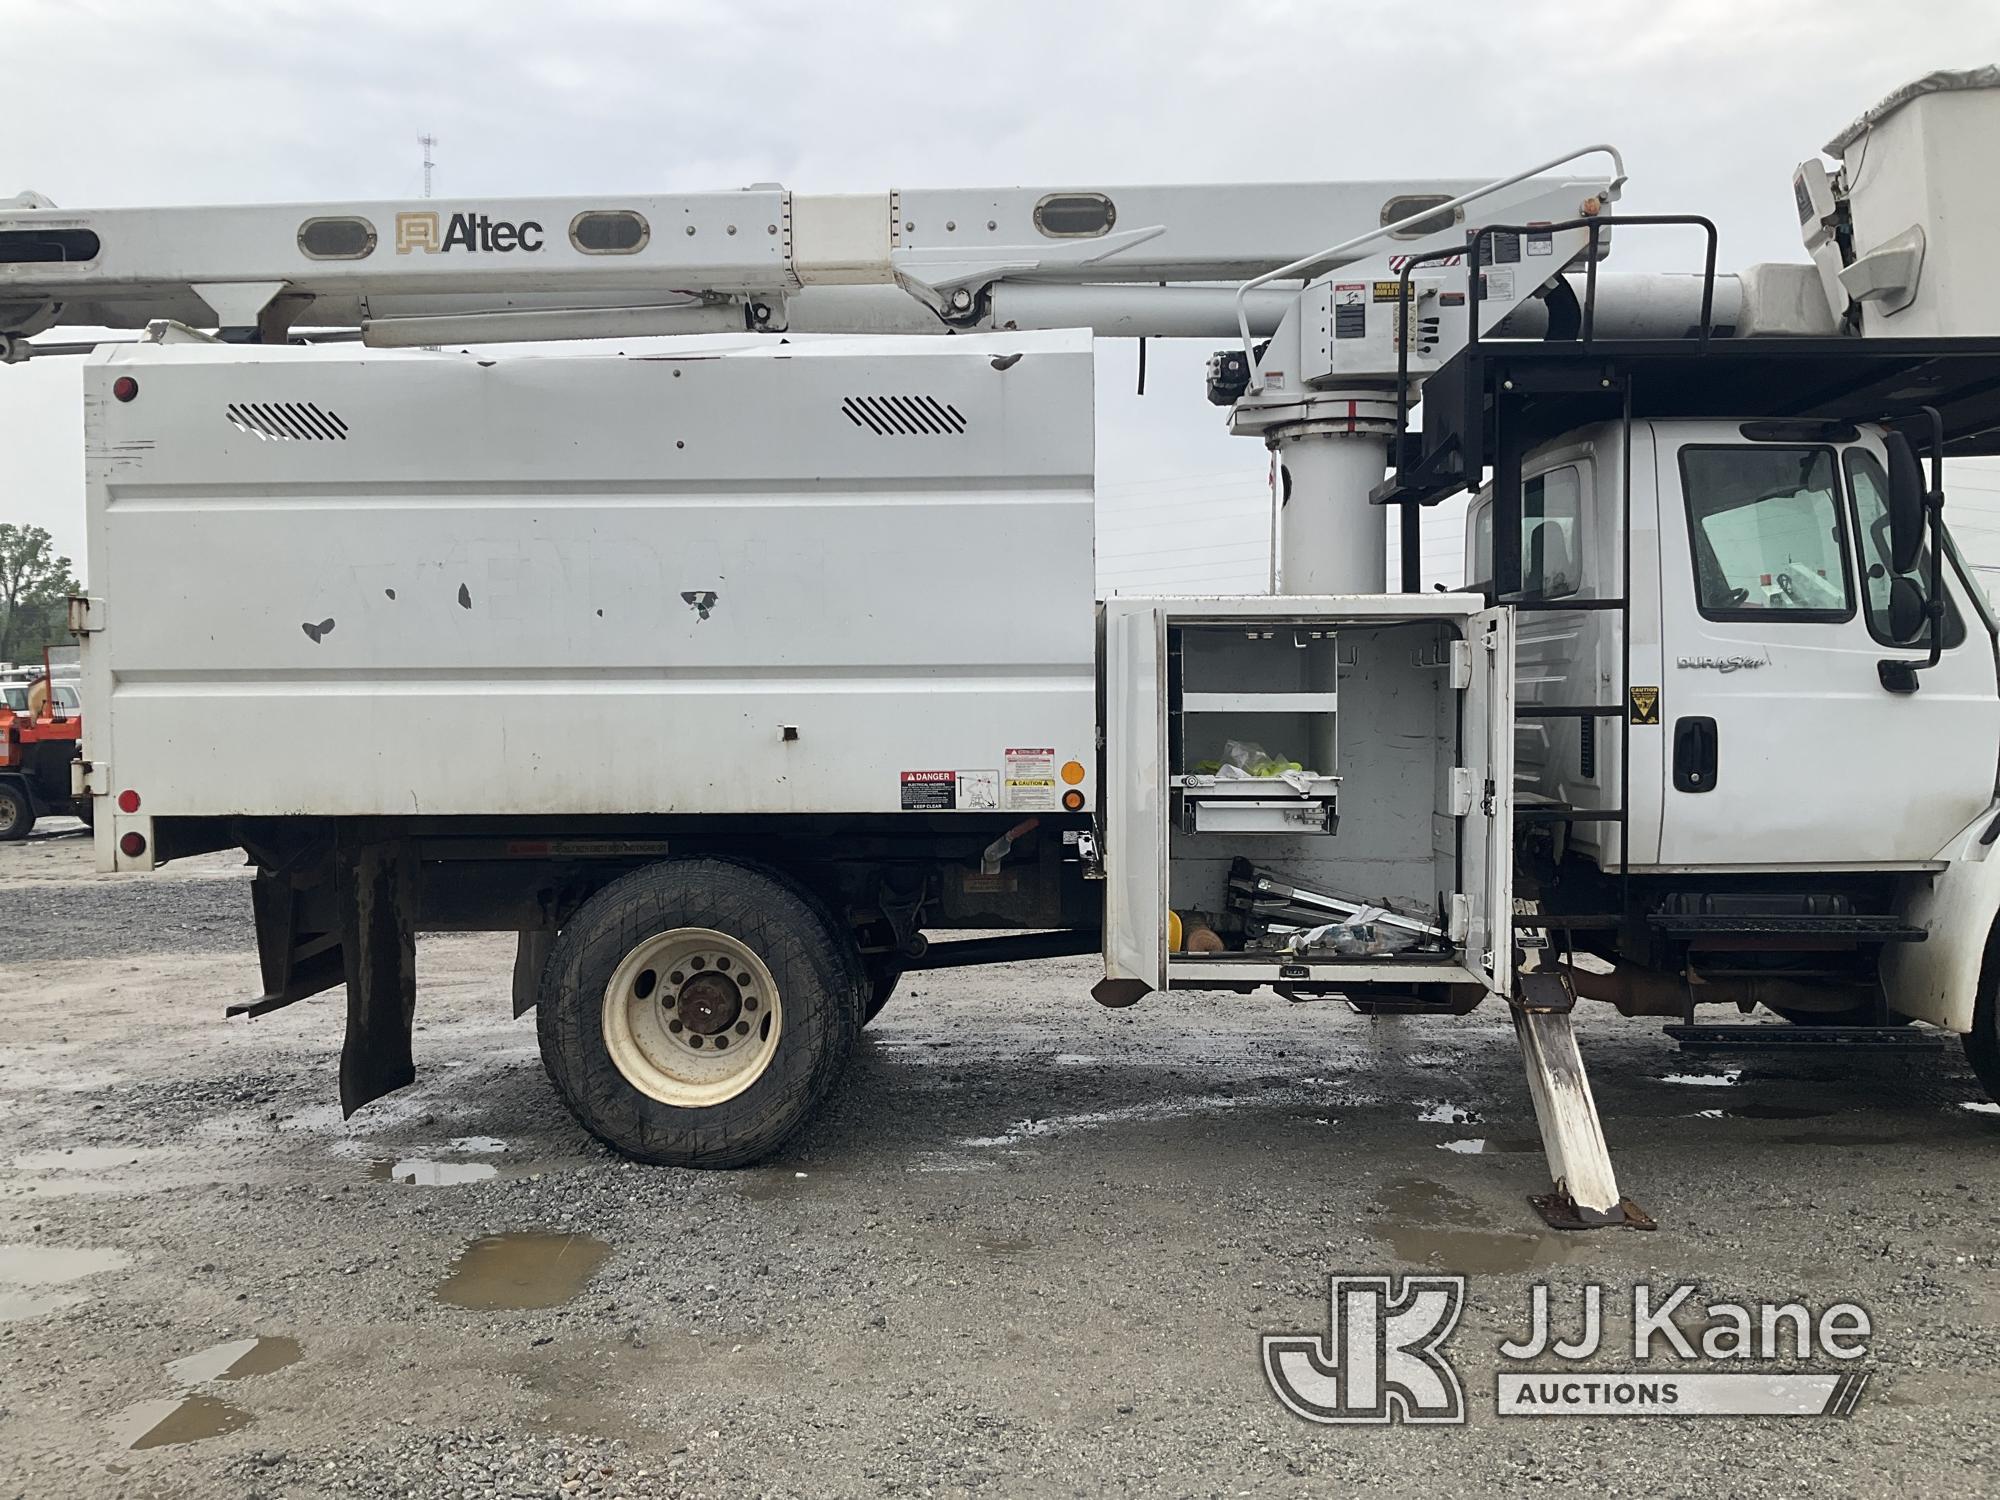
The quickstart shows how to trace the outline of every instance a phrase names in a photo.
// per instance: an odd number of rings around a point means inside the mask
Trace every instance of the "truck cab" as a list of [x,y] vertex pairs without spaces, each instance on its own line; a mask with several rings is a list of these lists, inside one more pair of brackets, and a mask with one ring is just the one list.
[[[1795,1019],[1855,1021],[1920,999],[1885,991],[1880,979],[1905,948],[1928,937],[1908,913],[1952,859],[1952,843],[1993,807],[2000,728],[2000,675],[1991,607],[1944,532],[1938,660],[1928,666],[1935,626],[1892,619],[1898,578],[1930,574],[1929,544],[1899,571],[1891,539],[1888,428],[1838,420],[1654,420],[1594,422],[1541,443],[1522,457],[1519,507],[1516,668],[1515,787],[1520,806],[1545,817],[1522,835],[1523,893],[1549,911],[1610,906],[1622,920],[1573,941],[1644,973],[1582,986],[1633,1010],[1691,1015],[1699,1001],[1764,1002]],[[1467,511],[1467,588],[1496,599],[1495,500],[1489,483]]]
[[[1631,434],[1631,706],[1635,724],[1662,732],[1634,740],[1630,813],[1623,823],[1578,823],[1565,850],[1612,868],[1629,858],[1633,873],[1781,872],[1787,869],[1913,871],[1934,867],[1949,840],[1993,801],[2000,730],[2000,688],[1990,606],[1954,549],[1946,548],[1943,655],[1909,693],[1887,686],[1878,663],[1927,653],[1930,632],[1898,642],[1889,621],[1891,570],[1884,430],[1837,423],[1661,421],[1636,423]],[[1567,599],[1616,599],[1621,586],[1625,447],[1620,423],[1599,423],[1532,452],[1523,466],[1518,691],[1522,706],[1589,705],[1619,681],[1622,621],[1616,609],[1537,613],[1532,606]],[[1516,725],[1516,791],[1576,808],[1616,808],[1621,775],[1619,739],[1591,718],[1526,717]],[[1469,509],[1466,569],[1472,590],[1493,593],[1493,501],[1489,485]]]

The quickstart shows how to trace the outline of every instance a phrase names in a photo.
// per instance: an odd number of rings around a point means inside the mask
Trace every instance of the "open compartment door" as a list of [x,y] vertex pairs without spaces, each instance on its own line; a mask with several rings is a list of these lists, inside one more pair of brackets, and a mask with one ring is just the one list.
[[1462,819],[1461,867],[1466,918],[1465,963],[1497,993],[1508,995],[1512,984],[1514,671],[1513,614],[1503,607],[1474,614],[1468,625],[1472,657],[1470,680],[1464,692],[1460,743],[1473,783],[1469,809]]
[[1156,607],[1113,600],[1105,605],[1106,770],[1101,803],[1105,816],[1107,882],[1104,939],[1107,1003],[1131,1003],[1146,989],[1165,988],[1165,958],[1164,621]]

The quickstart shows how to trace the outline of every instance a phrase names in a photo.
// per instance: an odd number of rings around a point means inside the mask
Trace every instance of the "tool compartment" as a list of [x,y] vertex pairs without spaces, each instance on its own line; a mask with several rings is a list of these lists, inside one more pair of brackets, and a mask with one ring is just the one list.
[[1500,848],[1508,841],[1490,800],[1510,750],[1493,709],[1511,690],[1489,641],[1507,627],[1475,599],[1442,595],[1137,601],[1118,598],[1107,605],[1107,825],[1119,871],[1107,901],[1107,959],[1156,988],[1284,984],[1307,991],[1379,983],[1493,983],[1510,884]]

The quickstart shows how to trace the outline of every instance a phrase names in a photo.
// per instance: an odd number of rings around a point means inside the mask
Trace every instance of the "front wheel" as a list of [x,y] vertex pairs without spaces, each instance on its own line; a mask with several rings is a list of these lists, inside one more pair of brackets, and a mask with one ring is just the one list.
[[853,940],[806,890],[767,868],[717,859],[666,861],[628,874],[595,894],[563,928],[541,977],[537,1025],[545,1068],[567,1107],[586,1129],[628,1156],[652,1163],[699,1167],[738,1167],[767,1156],[804,1124],[843,1068],[858,1032],[866,982]]
[[1971,1029],[1961,1039],[1969,1062],[1991,1100],[2000,1103],[2000,921],[1997,921],[1989,937],[1982,964]]
[[16,779],[0,780],[0,842],[24,839],[37,821],[33,804],[26,787]]

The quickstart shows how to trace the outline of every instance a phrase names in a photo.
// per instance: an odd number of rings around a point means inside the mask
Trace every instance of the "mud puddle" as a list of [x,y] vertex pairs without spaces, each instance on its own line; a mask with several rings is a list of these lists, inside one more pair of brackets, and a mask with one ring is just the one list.
[[1416,1118],[1420,1123],[1432,1123],[1470,1125],[1481,1123],[1481,1118],[1476,1112],[1448,1101],[1419,1101],[1420,1108]]
[[270,1373],[296,1363],[303,1354],[297,1339],[284,1336],[262,1336],[242,1339],[219,1344],[167,1364],[166,1370],[179,1384],[191,1386],[215,1382],[236,1381]]
[[799,1196],[816,1187],[823,1187],[834,1181],[836,1174],[824,1172],[809,1173],[805,1171],[778,1168],[743,1172],[736,1177],[738,1195],[746,1201],[755,1202],[777,1201]]
[[493,1163],[472,1161],[444,1161],[426,1158],[406,1158],[397,1160],[379,1159],[369,1162],[369,1175],[372,1180],[424,1187],[436,1187],[462,1185],[495,1179],[499,1170]]
[[1784,1121],[1794,1121],[1829,1117],[1837,1111],[1823,1107],[1795,1106],[1764,1102],[1753,1102],[1735,1107],[1705,1109],[1697,1112],[1696,1117],[1708,1119],[1738,1119]]
[[1468,1137],[1438,1143],[1437,1149],[1463,1155],[1520,1154],[1540,1154],[1544,1148],[1539,1140],[1532,1138],[1504,1138]]
[[120,1268],[129,1262],[125,1253],[106,1249],[85,1249],[54,1245],[0,1244],[0,1324],[34,1317],[85,1301],[90,1294],[71,1285],[93,1275]]
[[972,1242],[974,1249],[984,1254],[1000,1258],[1015,1258],[1035,1248],[1035,1242],[1027,1237],[1013,1237],[997,1235],[985,1235],[974,1238]]
[[255,1420],[252,1414],[196,1387],[219,1382],[233,1382],[269,1374],[297,1362],[303,1354],[298,1340],[285,1336],[255,1336],[217,1344],[166,1364],[165,1371],[182,1390],[176,1395],[139,1402],[125,1408],[111,1421],[111,1436],[121,1446],[132,1451],[192,1444],[243,1429]]
[[425,1154],[394,1158],[375,1158],[367,1164],[371,1180],[421,1187],[457,1186],[492,1180],[500,1175],[500,1167],[493,1162],[463,1158],[500,1155],[508,1149],[506,1140],[492,1137],[477,1136],[457,1138]]
[[1744,1069],[1734,1068],[1718,1073],[1670,1073],[1661,1076],[1658,1081],[1671,1085],[1708,1087],[1732,1087],[1738,1085]]
[[134,1451],[194,1443],[243,1429],[252,1423],[252,1415],[213,1396],[198,1393],[137,1403],[121,1412],[112,1425],[112,1436],[121,1446]]
[[559,1306],[578,1294],[610,1254],[610,1245],[591,1236],[533,1231],[520,1231],[482,1237],[471,1241],[453,1262],[449,1273],[433,1292],[440,1302],[473,1310],[519,1310]]
[[21,1171],[40,1172],[72,1170],[89,1171],[111,1170],[139,1164],[149,1153],[142,1147],[78,1146],[74,1147],[23,1153],[12,1158],[14,1168]]
[[1493,1228],[1480,1206],[1444,1185],[1426,1180],[1410,1180],[1389,1185],[1377,1197],[1387,1221],[1370,1226],[1370,1232],[1404,1262],[1454,1272],[1502,1274],[1591,1259],[1586,1236],[1512,1231]]
[[1790,1145],[1844,1147],[1891,1146],[1908,1144],[1907,1139],[1889,1135],[1855,1132],[1815,1131],[1782,1134],[1774,1138],[1777,1143]]

